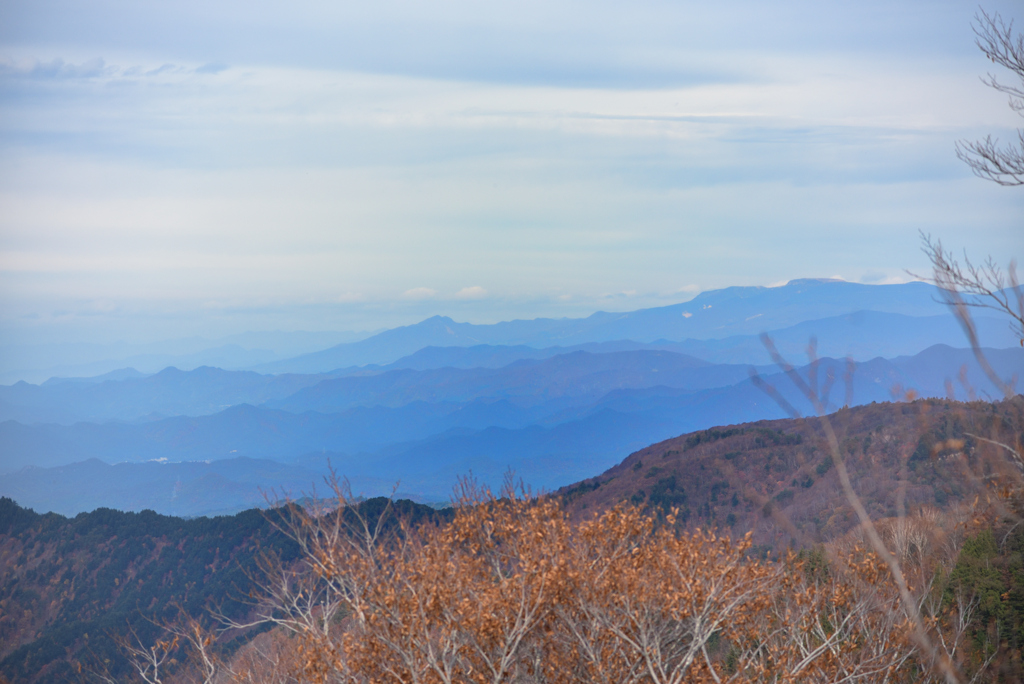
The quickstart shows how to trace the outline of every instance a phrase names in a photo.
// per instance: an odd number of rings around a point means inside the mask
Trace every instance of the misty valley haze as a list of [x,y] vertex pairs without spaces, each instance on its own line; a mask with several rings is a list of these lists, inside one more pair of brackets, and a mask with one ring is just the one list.
[[[52,378],[38,385],[22,382],[0,387],[0,441],[3,445],[0,492],[34,508],[72,514],[102,506],[188,515],[230,512],[263,504],[265,491],[309,492],[332,467],[365,495],[387,494],[397,484],[402,495],[426,502],[445,502],[456,478],[469,472],[494,486],[510,468],[536,489],[552,490],[603,471],[644,446],[691,430],[785,416],[781,408],[750,381],[751,371],[785,389],[785,376],[770,362],[757,332],[767,329],[780,350],[800,367],[807,363],[807,340],[816,336],[823,372],[843,376],[847,357],[858,361],[850,395],[853,404],[889,401],[910,388],[922,396],[953,396],[965,399],[998,394],[961,341],[959,326],[939,302],[934,287],[920,283],[880,286],[805,280],[774,288],[732,288],[702,294],[691,301],[662,308],[573,319],[520,320],[482,327],[439,317],[244,371],[207,366],[145,373],[129,367],[92,378]],[[1008,377],[1024,369],[1024,354],[1003,322],[983,317],[978,321],[996,371]],[[812,411],[804,399],[788,396],[802,412]],[[832,408],[846,395],[836,388]]]

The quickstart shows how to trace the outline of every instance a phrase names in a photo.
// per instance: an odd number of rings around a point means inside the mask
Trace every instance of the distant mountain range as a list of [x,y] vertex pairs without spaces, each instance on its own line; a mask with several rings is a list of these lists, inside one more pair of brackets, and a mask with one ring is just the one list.
[[244,369],[257,364],[289,358],[336,344],[368,337],[370,333],[284,331],[263,331],[236,334],[217,339],[191,337],[144,343],[121,342],[102,344],[69,341],[57,343],[32,344],[0,341],[0,383],[12,383],[22,380],[33,383],[39,383],[55,377],[64,378],[98,376],[130,366],[147,375],[170,366],[188,370],[205,365],[234,369]]
[[622,313],[598,312],[584,319],[548,319],[518,320],[487,325],[462,324],[438,315],[416,324],[392,329],[360,341],[336,345],[330,349],[252,367],[261,372],[316,373],[354,365],[387,364],[428,346],[523,345],[531,347],[570,346],[587,343],[626,340],[643,343],[667,340],[672,341],[718,339],[792,327],[804,322],[868,311],[918,317],[941,316],[951,319],[934,286],[919,282],[896,285],[871,286],[841,281],[798,279],[780,287],[735,287],[705,292],[686,303]]
[[[567,351],[606,351],[656,347],[688,354],[716,363],[766,363],[767,358],[757,336],[766,330],[798,352],[811,334],[819,336],[822,354],[859,360],[915,353],[932,344],[962,345],[962,334],[942,303],[937,288],[922,282],[875,286],[840,281],[803,279],[778,287],[736,287],[702,293],[689,302],[630,312],[598,312],[586,318],[516,320],[487,325],[463,324],[441,316],[371,335],[340,332],[253,332],[212,340],[193,338],[145,344],[0,344],[0,382],[43,382],[50,378],[93,377],[129,367],[148,375],[170,366],[186,371],[204,366],[269,373],[316,374],[354,367],[389,366],[428,347],[465,348],[483,345],[516,348],[501,353],[502,360],[488,365],[502,365],[518,358],[542,358]],[[1017,343],[1004,323],[979,317],[985,345],[999,347]],[[610,343],[621,346],[601,350],[593,345]],[[538,355],[532,350],[549,349],[549,353]]]
[[325,380],[329,375],[264,375],[246,371],[230,371],[205,366],[189,371],[168,368],[151,376],[135,373],[107,374],[102,382],[73,379],[50,380],[39,385],[20,382],[10,386],[0,386],[0,420],[12,419],[27,423],[50,422],[60,423],[120,421],[134,421],[145,418],[153,419],[178,415],[208,415],[242,403],[259,404],[271,399],[286,397],[307,386]]
[[[397,481],[406,494],[427,501],[444,499],[457,476],[471,472],[492,483],[510,467],[536,487],[553,488],[595,474],[637,449],[684,432],[719,425],[786,416],[783,410],[747,377],[749,367],[711,365],[669,352],[574,353],[542,361],[516,362],[501,369],[398,370],[365,376],[328,379],[261,406],[240,405],[206,416],[169,418],[150,422],[60,425],[26,425],[11,420],[0,424],[0,443],[5,444],[3,481],[0,492],[37,509],[73,513],[97,502],[96,488],[75,489],[78,473],[67,466],[93,458],[104,463],[150,463],[142,470],[105,471],[111,473],[145,473],[147,485],[141,489],[105,483],[108,505],[129,508],[139,505],[138,491],[164,492],[144,497],[146,507],[186,515],[253,505],[259,490],[304,480],[310,485],[332,465],[366,494],[386,493]],[[894,388],[913,389],[921,396],[945,396],[951,387],[955,396],[999,397],[967,350],[935,346],[918,355],[858,364],[852,379],[851,405],[892,400]],[[987,350],[992,365],[1004,378],[1024,370],[1024,349]],[[823,384],[829,372],[838,379],[830,398],[833,409],[847,401],[844,384],[845,360],[822,359],[818,371]],[[774,384],[800,411],[811,411],[782,373],[762,371],[765,381]],[[203,503],[184,505],[176,493],[197,488],[220,492]],[[295,464],[287,479],[272,467],[255,467],[251,459]],[[199,462],[185,468],[170,464],[183,461]]]
[[[912,387],[920,396],[1001,398],[964,345],[959,325],[939,301],[937,289],[924,283],[872,286],[826,280],[798,280],[777,288],[738,287],[703,293],[688,303],[624,313],[599,312],[584,319],[536,319],[477,325],[437,317],[354,341],[283,359],[280,353],[332,339],[325,333],[266,334],[277,360],[244,370],[245,353],[219,367],[167,368],[154,373],[125,367],[88,378],[51,378],[39,384],[20,382],[0,388],[0,492],[34,508],[71,514],[100,505],[135,510],[142,506],[186,516],[237,510],[259,503],[261,489],[310,486],[332,466],[366,494],[387,493],[398,481],[406,495],[424,501],[444,500],[457,476],[471,472],[493,484],[511,467],[535,487],[554,488],[592,476],[637,449],[684,432],[725,424],[784,417],[783,410],[749,379],[753,371],[776,385],[789,402],[805,412],[811,408],[771,362],[759,334],[766,331],[780,351],[797,365],[806,364],[809,339],[816,338],[821,381],[831,372],[831,407],[891,400]],[[1024,375],[1024,351],[1005,321],[981,316],[976,322],[994,368],[1005,378]],[[253,333],[220,341],[256,347],[262,337]],[[857,362],[850,393],[842,386],[849,358]],[[186,340],[197,359],[224,346],[202,351],[202,340]],[[157,355],[175,346],[146,348]]]
[[[647,384],[652,381],[673,386],[710,387],[744,378],[749,364],[770,364],[769,357],[758,335],[744,335],[715,340],[658,341],[650,344],[626,340],[587,343],[570,347],[535,348],[524,345],[477,345],[469,347],[425,347],[388,365],[351,366],[321,373],[272,375],[204,367],[185,372],[172,367],[148,376],[132,369],[123,369],[92,378],[54,378],[36,386],[23,382],[0,387],[0,420],[15,420],[25,423],[53,422],[58,423],[153,420],[178,415],[195,416],[212,414],[237,404],[271,405],[290,410],[337,411],[345,405],[398,405],[411,401],[410,394],[418,386],[424,400],[431,401],[431,382],[473,384],[492,376],[499,385],[512,375],[518,376],[524,387],[507,391],[522,397],[550,382],[578,381],[583,373],[598,381],[592,391]],[[792,359],[803,359],[809,338],[816,335],[820,356],[849,357],[862,361],[874,358],[912,355],[938,341],[957,347],[962,333],[952,316],[915,317],[862,311],[832,318],[810,321],[770,333],[773,341],[782,353]],[[704,363],[709,368],[701,373],[686,367],[686,379],[651,375],[669,368],[641,370],[636,366],[667,352],[672,365]],[[1000,348],[1016,344],[1010,327],[996,318],[978,318],[980,337]],[[363,394],[328,405],[311,398],[333,385],[337,387],[362,388]],[[572,352],[588,352],[610,360],[615,369],[586,369],[584,364],[567,362]],[[401,370],[438,371],[431,375],[393,372]],[[526,366],[488,373],[520,361]],[[404,377],[409,385],[397,397],[395,392]],[[456,398],[449,392],[449,401],[463,401],[466,397]],[[486,387],[466,391],[486,394]],[[308,387],[304,396],[291,396]],[[562,361],[538,363],[560,357]],[[473,371],[460,374],[452,369]]]

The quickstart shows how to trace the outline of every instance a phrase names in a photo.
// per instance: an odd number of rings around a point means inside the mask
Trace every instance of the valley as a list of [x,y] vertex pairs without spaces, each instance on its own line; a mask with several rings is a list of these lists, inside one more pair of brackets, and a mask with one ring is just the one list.
[[[493,326],[461,326],[434,319],[321,351],[316,366],[300,355],[289,372],[170,367],[149,375],[131,369],[92,378],[53,378],[37,385],[22,382],[0,387],[0,493],[34,509],[72,515],[101,506],[188,516],[230,513],[261,504],[267,491],[304,492],[319,484],[332,467],[366,497],[388,494],[395,488],[414,500],[439,505],[448,500],[454,479],[469,472],[494,487],[510,468],[538,491],[552,491],[607,469],[638,449],[683,433],[724,424],[784,417],[783,409],[750,381],[751,372],[778,386],[804,414],[811,409],[772,364],[761,340],[747,332],[774,321],[790,326],[768,332],[779,349],[807,373],[806,345],[816,335],[821,373],[844,377],[846,357],[857,361],[849,389],[837,386],[828,408],[888,401],[910,390],[923,397],[983,398],[1000,396],[969,350],[956,341],[957,325],[924,284],[871,287],[824,281],[797,281],[780,288],[732,288],[700,295],[689,308],[702,313],[683,318],[687,305],[576,320],[515,321]],[[1024,350],[1015,348],[1006,324],[982,317],[978,324],[996,373],[1009,378],[1024,368]],[[352,366],[364,349],[376,349],[375,363]],[[684,332],[708,336],[668,341],[662,335]],[[749,320],[751,310],[776,312]],[[555,342],[579,342],[574,346],[540,346]]]
[[[74,680],[80,668],[127,677],[127,661],[116,639],[135,634],[145,644],[159,637],[158,624],[176,621],[179,611],[205,621],[211,609],[228,619],[245,620],[254,608],[245,597],[264,586],[267,558],[288,566],[299,561],[300,550],[277,526],[281,508],[190,520],[159,515],[153,512],[127,513],[102,508],[72,517],[39,515],[6,498],[0,499],[0,643],[0,672],[11,680],[39,684]],[[563,506],[570,517],[583,522],[626,502],[663,518],[674,510],[683,532],[710,528],[738,540],[749,533],[753,557],[781,556],[789,549],[814,549],[852,533],[858,521],[841,491],[818,417],[725,425],[693,432],[642,448],[599,475],[569,485],[545,497]],[[1012,476],[1012,466],[993,442],[1018,441],[1024,433],[1024,401],[1019,396],[1009,401],[968,403],[937,400],[874,403],[833,413],[828,418],[841,439],[846,463],[862,502],[877,520],[970,508],[993,494],[988,479]],[[450,521],[454,509],[437,510],[399,498],[395,503],[397,518],[412,526]],[[230,631],[220,638],[229,653],[259,633]],[[366,512],[381,511],[385,498],[355,504]],[[141,502],[148,493],[141,481],[128,481]],[[83,463],[76,476],[89,483],[88,466]],[[216,496],[213,490],[195,496]]]
[[[937,310],[921,284],[875,289],[803,280],[772,291],[737,289],[706,293],[704,338],[667,338],[695,305],[573,320],[514,321],[496,326],[466,326],[438,319],[276,363],[244,369],[168,367],[153,373],[127,368],[100,375],[0,386],[0,654],[0,673],[11,681],[47,684],[99,672],[116,681],[129,676],[129,643],[155,643],[168,624],[210,628],[211,612],[240,623],[254,619],[256,605],[244,599],[266,590],[268,569],[298,573],[306,557],[287,524],[311,519],[288,501],[331,503],[332,482],[345,488],[353,515],[380,514],[393,500],[407,535],[443,527],[467,512],[458,487],[497,491],[511,476],[542,506],[555,506],[575,526],[626,507],[684,535],[712,532],[743,541],[746,563],[768,562],[790,552],[819,553],[861,533],[858,515],[844,491],[816,408],[793,382],[795,377],[816,386],[859,502],[878,524],[925,516],[948,525],[957,515],[992,520],[997,484],[1018,475],[998,445],[1024,440],[1024,401],[1001,396],[989,373],[1015,381],[1024,369],[1024,351],[995,319],[979,318],[987,369],[955,337],[957,322]],[[219,632],[218,659],[282,637],[266,626]],[[789,326],[766,333],[793,368],[772,364],[764,339],[749,332],[772,321]],[[748,318],[752,307],[776,307],[777,314]]]

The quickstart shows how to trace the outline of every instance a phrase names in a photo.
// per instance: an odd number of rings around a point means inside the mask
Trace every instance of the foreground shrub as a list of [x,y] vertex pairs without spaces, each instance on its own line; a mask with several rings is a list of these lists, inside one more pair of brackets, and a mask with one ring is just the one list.
[[[827,558],[824,551],[765,561],[751,556],[749,537],[735,542],[706,530],[682,532],[672,514],[658,518],[625,504],[573,525],[556,499],[534,499],[507,486],[499,498],[465,485],[451,522],[413,526],[389,518],[389,510],[366,516],[355,506],[311,513],[294,507],[282,528],[303,548],[299,565],[268,567],[266,590],[255,623],[271,623],[293,661],[284,676],[278,656],[264,668],[281,681],[322,682],[499,683],[585,682],[674,684],[684,682],[879,682],[926,681],[930,669],[908,637],[909,624],[883,562],[854,544],[842,557]],[[246,681],[259,681],[252,653],[247,651]],[[222,666],[219,677],[241,674],[237,667]]]

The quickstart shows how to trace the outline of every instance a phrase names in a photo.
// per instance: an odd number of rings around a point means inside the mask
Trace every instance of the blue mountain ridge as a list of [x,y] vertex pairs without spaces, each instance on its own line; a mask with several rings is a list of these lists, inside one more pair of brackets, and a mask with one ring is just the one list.
[[948,315],[937,287],[919,282],[896,285],[865,285],[841,281],[804,279],[791,281],[782,287],[734,287],[702,293],[689,302],[623,313],[597,312],[586,318],[516,320],[485,325],[456,322],[449,317],[435,316],[416,324],[392,329],[357,342],[341,344],[322,351],[256,366],[251,369],[269,373],[287,372],[314,373],[355,365],[387,364],[428,346],[521,345],[536,347],[564,346],[618,340],[648,343],[659,340],[718,339],[738,335],[757,335],[764,331],[788,327],[811,320],[839,316],[865,310],[920,317]]
[[[748,379],[727,386],[698,390],[657,386],[613,390],[593,401],[569,407],[541,406],[530,416],[509,402],[474,402],[474,419],[460,423],[456,416],[467,407],[419,402],[398,409],[379,407],[354,409],[343,414],[293,413],[263,407],[241,406],[200,418],[176,418],[140,425],[121,424],[58,426],[26,426],[10,421],[0,424],[0,442],[8,446],[0,494],[19,491],[20,500],[39,508],[72,505],[72,500],[59,501],[48,491],[63,491],[58,471],[47,469],[53,488],[42,487],[39,467],[10,472],[24,463],[65,467],[70,463],[100,456],[105,461],[183,460],[235,461],[242,457],[289,462],[308,474],[326,473],[327,461],[366,493],[387,493],[387,484],[400,481],[402,489],[425,499],[444,499],[457,476],[471,472],[493,485],[510,466],[534,487],[552,488],[590,476],[620,461],[632,451],[665,438],[707,427],[784,416],[783,410]],[[999,396],[978,368],[970,351],[937,345],[918,355],[887,360],[879,358],[856,366],[850,404],[892,400],[894,388],[913,388],[922,396],[945,396],[949,379],[958,398]],[[987,350],[988,358],[1004,378],[1024,370],[1024,349]],[[832,409],[847,402],[842,379],[847,362],[825,358],[819,362],[819,377],[824,379],[830,371],[839,380],[832,390]],[[801,412],[811,411],[782,373],[763,373]],[[171,506],[171,469],[161,481],[166,495],[151,499],[146,507]],[[189,509],[194,514],[244,498],[233,494]],[[359,425],[365,428],[363,435],[383,435],[390,443],[358,444]],[[490,407],[500,407],[507,423],[488,425]],[[965,387],[956,379],[962,366],[967,368]],[[274,486],[272,479],[264,479],[261,486]],[[258,489],[251,481],[243,491]]]
[[[541,361],[580,350],[596,354],[632,351],[661,351],[692,356],[713,364],[766,364],[771,361],[758,335],[743,335],[714,340],[657,341],[649,344],[626,340],[593,343],[564,347],[535,348],[523,345],[476,345],[469,347],[426,347],[390,364],[343,368],[327,373],[266,375],[201,367],[188,372],[171,368],[147,377],[128,369],[96,378],[50,380],[38,386],[20,382],[12,386],[0,386],[0,420],[14,419],[24,423],[59,423],[150,420],[177,415],[207,415],[240,403],[282,402],[293,393],[332,378],[375,375],[402,369],[422,371],[446,368],[471,369],[497,369],[522,360]],[[937,342],[962,346],[962,332],[952,315],[917,317],[868,311],[859,311],[841,316],[810,321],[769,333],[781,352],[796,359],[802,357],[810,336],[817,336],[819,354],[838,358],[847,356],[863,361],[879,356],[889,358],[916,353]],[[981,338],[994,347],[1008,347],[1018,344],[1006,322],[984,317],[975,319]]]

